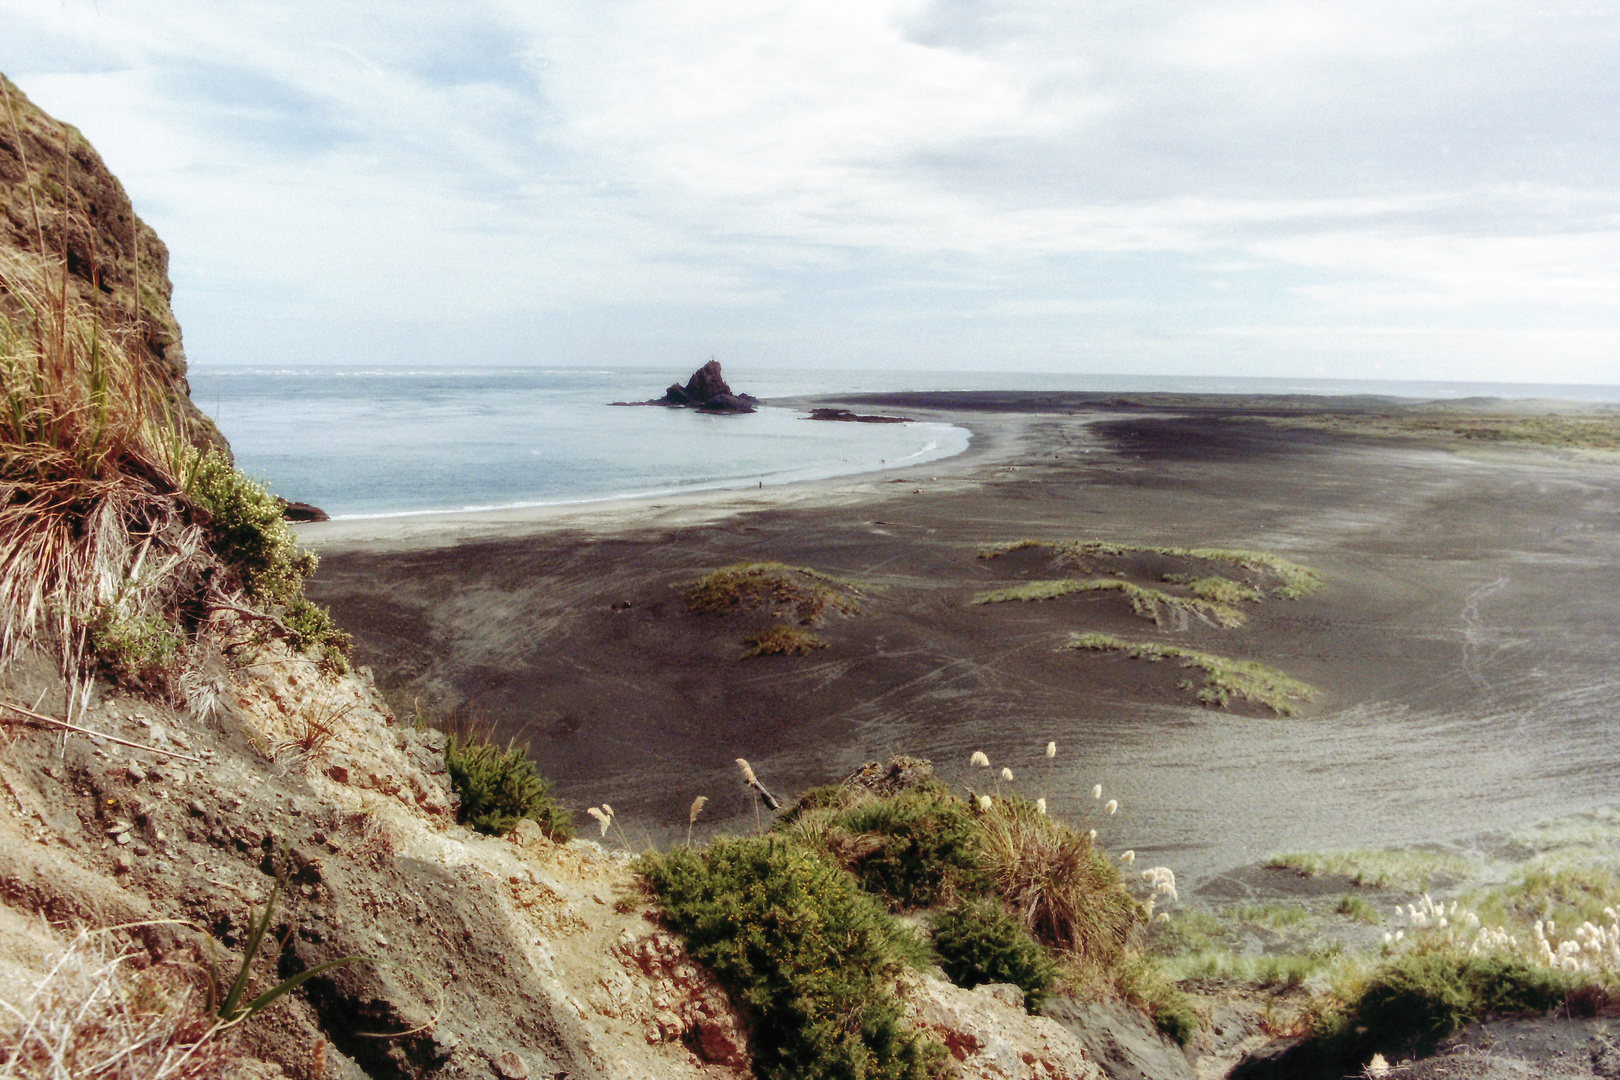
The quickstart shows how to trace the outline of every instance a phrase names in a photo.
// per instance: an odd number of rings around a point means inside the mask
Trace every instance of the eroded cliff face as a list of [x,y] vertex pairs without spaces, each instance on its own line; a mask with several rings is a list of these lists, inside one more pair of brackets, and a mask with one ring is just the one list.
[[78,129],[48,116],[0,73],[0,247],[62,262],[68,287],[98,312],[107,330],[133,346],[195,442],[210,444],[228,453],[228,445],[211,422],[191,401],[180,328],[172,311],[167,246],[135,212],[126,191]]

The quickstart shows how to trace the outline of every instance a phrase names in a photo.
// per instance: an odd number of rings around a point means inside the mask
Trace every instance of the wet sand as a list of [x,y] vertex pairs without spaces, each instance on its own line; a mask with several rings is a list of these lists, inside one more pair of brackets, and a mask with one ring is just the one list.
[[[571,804],[613,803],[632,841],[682,837],[691,798],[706,793],[710,827],[753,828],[755,815],[731,761],[741,755],[779,792],[834,781],[862,762],[898,750],[931,757],[948,780],[965,783],[973,749],[1015,770],[1014,789],[1071,816],[1092,813],[1091,785],[1101,782],[1122,809],[1099,826],[1107,845],[1171,866],[1191,885],[1275,851],[1448,842],[1619,802],[1620,459],[1528,449],[1461,451],[1413,442],[1279,428],[1266,415],[1321,411],[1321,401],[1064,395],[884,395],[820,403],[954,421],[976,432],[968,454],[911,470],[760,491],[718,492],[653,502],[300,526],[300,536],[323,556],[310,592],[357,635],[356,656],[398,702],[423,701],[522,738]],[[1036,553],[981,560],[981,546],[1024,538],[1266,550],[1319,569],[1327,588],[1300,601],[1265,600],[1239,629],[1139,618],[1118,594],[1082,594],[1042,603],[969,605],[974,593],[1023,578],[1054,576]],[[687,613],[680,591],[706,570],[748,559],[810,566],[871,587],[861,616],[830,618],[817,632],[831,644],[808,657],[739,659],[742,638],[769,619]],[[1174,666],[1057,649],[1071,630],[1097,630],[1262,661],[1317,686],[1319,698],[1290,719],[1239,702],[1226,711],[1200,707],[1175,683],[1186,675]],[[1339,401],[1333,406],[1379,411],[1385,403]]]

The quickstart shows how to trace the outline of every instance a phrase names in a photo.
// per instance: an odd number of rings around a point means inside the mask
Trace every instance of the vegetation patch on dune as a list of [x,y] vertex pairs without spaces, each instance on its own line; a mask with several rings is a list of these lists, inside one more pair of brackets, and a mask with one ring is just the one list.
[[1276,425],[1372,436],[1415,438],[1453,444],[1492,444],[1538,446],[1573,450],[1620,451],[1620,415],[1486,415],[1454,413],[1411,413],[1384,415],[1337,415],[1314,417],[1263,418]]
[[828,647],[826,641],[798,627],[782,624],[777,624],[744,640],[745,650],[741,658],[746,659],[761,656],[784,655],[807,655],[815,650]]
[[1455,880],[1468,870],[1468,863],[1459,856],[1409,850],[1352,850],[1335,852],[1302,852],[1280,853],[1269,856],[1263,864],[1270,867],[1291,869],[1307,876],[1342,876],[1356,886],[1420,890],[1432,887],[1437,881],[1445,879]]
[[1208,706],[1226,707],[1234,695],[1266,707],[1279,715],[1293,715],[1296,702],[1308,702],[1316,696],[1314,688],[1267,665],[1159,643],[1129,641],[1113,635],[1092,632],[1071,635],[1064,649],[1115,652],[1152,662],[1175,660],[1182,666],[1197,669],[1203,673],[1204,683],[1197,690],[1197,699]]
[[809,568],[767,561],[732,564],[710,572],[693,583],[684,594],[687,610],[697,614],[725,615],[744,610],[762,607],[791,612],[802,625],[813,625],[829,610],[850,614],[859,612],[858,590],[853,584]]
[[1168,546],[1122,544],[1097,540],[1043,541],[1024,539],[981,549],[978,556],[987,560],[1030,548],[1049,549],[1064,560],[1084,566],[1084,559],[1117,558],[1140,554],[1153,554],[1230,565],[1256,575],[1266,582],[1271,596],[1294,600],[1318,591],[1324,586],[1320,574],[1314,569],[1267,552],[1211,547],[1188,548]]
[[1042,601],[1076,593],[1106,591],[1119,592],[1128,598],[1135,613],[1158,621],[1162,610],[1183,611],[1225,628],[1234,628],[1242,625],[1245,621],[1242,613],[1228,604],[1202,598],[1176,595],[1115,578],[1087,578],[1032,581],[976,595],[970,602],[976,605],[1015,601]]

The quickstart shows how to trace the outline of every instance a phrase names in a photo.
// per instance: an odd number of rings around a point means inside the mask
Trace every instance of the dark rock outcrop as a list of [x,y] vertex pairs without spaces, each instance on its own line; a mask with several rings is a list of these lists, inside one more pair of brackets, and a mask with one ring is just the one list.
[[694,408],[711,413],[751,413],[760,402],[751,395],[734,393],[724,379],[719,361],[711,359],[694,373],[685,385],[673,384],[666,390],[663,397],[642,402],[613,402],[614,405],[657,405]]
[[131,345],[193,442],[229,453],[227,441],[191,401],[180,329],[171,308],[167,247],[135,213],[127,193],[80,131],[45,114],[0,74],[0,248],[52,261],[65,260],[67,287],[99,312],[104,325]]
[[848,409],[836,408],[816,408],[811,410],[809,420],[869,423],[905,423],[914,422],[911,418],[900,416],[858,414]]
[[287,521],[303,523],[328,521],[331,517],[324,510],[311,504],[303,502],[290,502],[278,497],[277,501],[280,505],[282,517]]

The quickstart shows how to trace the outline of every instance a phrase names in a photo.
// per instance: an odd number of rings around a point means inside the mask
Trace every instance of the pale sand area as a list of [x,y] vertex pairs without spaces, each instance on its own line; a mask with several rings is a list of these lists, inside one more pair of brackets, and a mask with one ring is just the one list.
[[[1200,882],[1277,850],[1461,841],[1620,801],[1620,619],[1620,463],[1534,450],[1458,451],[1408,442],[1279,429],[1251,419],[1266,403],[1156,400],[1104,405],[1083,396],[981,395],[951,403],[898,399],[855,407],[961,422],[977,433],[968,454],[912,469],[771,489],[473,515],[334,523],[299,530],[324,558],[310,591],[358,635],[357,656],[401,702],[418,696],[529,739],[535,756],[573,804],[613,803],[633,840],[682,837],[692,796],[708,794],[713,826],[753,828],[753,811],[730,763],[742,755],[783,792],[835,780],[862,761],[900,750],[932,757],[952,783],[971,781],[966,758],[977,748],[1016,770],[1015,790],[1048,796],[1056,811],[1084,814],[1097,781],[1123,804],[1102,838]],[[1328,587],[1315,597],[1254,605],[1243,628],[1147,621],[1115,594],[1080,594],[1042,603],[971,605],[979,590],[1059,573],[1035,558],[978,559],[980,546],[1026,537],[1268,550],[1320,569]],[[830,646],[807,657],[738,660],[741,638],[765,621],[689,615],[680,590],[707,569],[754,558],[810,566],[870,585],[864,613],[819,627]],[[1319,697],[1291,720],[1248,706],[1202,709],[1174,685],[1187,674],[1177,667],[1058,649],[1074,630],[1096,630],[1265,662],[1318,687]],[[1050,771],[1040,751],[1051,738],[1061,749]],[[1151,584],[1163,566],[1131,566]]]

